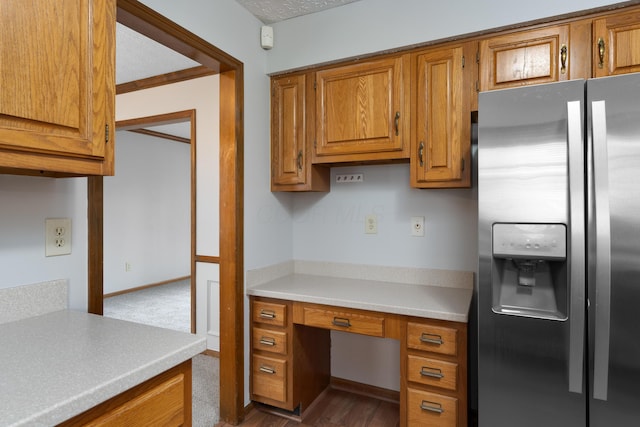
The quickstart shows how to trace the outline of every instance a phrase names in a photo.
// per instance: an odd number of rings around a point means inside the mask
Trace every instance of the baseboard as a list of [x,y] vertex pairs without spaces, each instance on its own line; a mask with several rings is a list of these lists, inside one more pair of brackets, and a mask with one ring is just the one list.
[[345,379],[334,377],[332,376],[330,380],[330,386],[335,389],[346,391],[352,393],[387,401],[392,403],[399,404],[400,398],[400,392],[375,386],[361,383]]
[[140,286],[133,288],[123,290],[103,295],[103,298],[115,297],[116,296],[121,295],[146,289],[159,286],[178,281],[189,279],[192,276],[185,276],[154,283]]

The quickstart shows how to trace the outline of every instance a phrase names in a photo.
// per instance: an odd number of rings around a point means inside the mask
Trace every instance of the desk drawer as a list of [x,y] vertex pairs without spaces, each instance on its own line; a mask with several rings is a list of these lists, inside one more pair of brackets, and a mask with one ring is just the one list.
[[407,325],[407,344],[408,348],[455,356],[457,355],[457,330],[453,328],[441,327],[428,324],[409,322]]
[[457,412],[458,400],[454,398],[450,397],[409,388],[407,400],[407,418],[409,426],[434,427],[457,427]]
[[259,301],[254,301],[252,305],[252,319],[254,322],[279,326],[285,326],[287,319],[287,306],[284,304]]
[[254,355],[252,358],[252,394],[285,403],[287,399],[287,361],[279,359]]
[[253,349],[256,350],[266,351],[278,354],[285,355],[287,354],[287,333],[273,330],[256,327],[253,327],[252,332],[252,339]]
[[365,315],[346,309],[334,310],[310,308],[304,307],[304,324],[309,326],[355,333],[360,334],[379,337],[384,337],[384,317],[380,317]]
[[458,364],[412,355],[408,355],[408,362],[407,376],[409,381],[455,391],[457,387],[457,378]]

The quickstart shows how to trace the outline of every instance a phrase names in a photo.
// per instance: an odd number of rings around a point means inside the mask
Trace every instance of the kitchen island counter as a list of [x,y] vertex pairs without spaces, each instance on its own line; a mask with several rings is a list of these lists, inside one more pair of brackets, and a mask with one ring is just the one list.
[[14,426],[52,426],[73,417],[191,358],[206,349],[206,338],[190,334],[74,311],[62,310],[0,325],[0,415],[3,425]]

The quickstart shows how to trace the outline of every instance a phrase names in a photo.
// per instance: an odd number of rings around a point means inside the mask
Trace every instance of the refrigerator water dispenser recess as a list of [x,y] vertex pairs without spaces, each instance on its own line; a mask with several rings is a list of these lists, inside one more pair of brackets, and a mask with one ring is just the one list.
[[567,274],[566,226],[562,224],[530,224],[494,223],[492,229],[492,308],[494,313],[554,320],[567,320],[568,279]]

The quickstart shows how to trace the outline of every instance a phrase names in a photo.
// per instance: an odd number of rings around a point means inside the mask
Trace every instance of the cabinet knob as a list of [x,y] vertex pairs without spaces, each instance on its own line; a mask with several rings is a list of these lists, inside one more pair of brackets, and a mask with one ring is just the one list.
[[302,170],[303,168],[302,160],[303,158],[303,154],[301,149],[298,153],[297,158],[297,166],[299,170]]
[[399,127],[400,111],[396,112],[394,121],[395,127],[395,135],[398,136],[399,134]]
[[604,38],[600,37],[597,42],[598,46],[598,53],[599,59],[598,64],[598,68],[602,69],[604,65],[605,45]]
[[419,145],[418,152],[418,157],[420,166],[423,167],[424,165],[424,143],[422,140]]
[[275,312],[267,310],[262,309],[260,312],[259,316],[262,318],[269,319],[275,319],[276,317],[276,316]]
[[441,404],[434,402],[423,400],[420,405],[421,409],[432,412],[440,413],[440,414],[444,412],[444,409],[443,409]]
[[441,345],[445,343],[440,335],[426,333],[422,333],[421,338],[420,336],[420,341],[424,343]]
[[566,73],[566,69],[567,69],[566,65],[567,57],[567,50],[568,52],[567,46],[563,44],[560,51],[561,67],[561,73],[564,74]]

